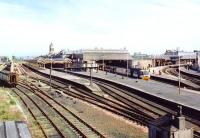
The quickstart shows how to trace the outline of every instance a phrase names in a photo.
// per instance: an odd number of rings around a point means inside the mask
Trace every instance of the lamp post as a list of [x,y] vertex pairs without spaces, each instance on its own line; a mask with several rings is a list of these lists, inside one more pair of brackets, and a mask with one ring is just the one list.
[[102,55],[103,61],[103,69],[102,69],[104,72],[104,54]]
[[50,91],[51,93],[52,85],[51,87],[52,83],[52,64],[53,60],[51,56],[51,60],[50,71]]
[[127,55],[127,73],[126,71],[127,75],[127,80],[128,78],[128,52]]
[[88,68],[90,69],[90,86],[92,86],[92,67]]
[[180,58],[181,58],[179,54],[179,96],[180,94],[180,88],[181,82],[180,69]]
[[79,63],[80,59],[78,57],[77,59],[77,64],[76,67],[78,71],[79,69]]

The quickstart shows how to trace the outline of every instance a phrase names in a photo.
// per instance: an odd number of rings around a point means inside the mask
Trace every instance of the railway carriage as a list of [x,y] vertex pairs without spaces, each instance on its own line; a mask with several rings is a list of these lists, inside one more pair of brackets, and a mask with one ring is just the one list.
[[[116,68],[116,73],[122,75],[127,75],[127,69],[123,68]],[[128,69],[128,74],[130,77],[130,69]]]
[[[150,78],[150,74],[148,70],[143,70],[139,68],[128,68],[128,76],[135,78],[137,78],[145,80],[149,80]],[[127,70],[126,68],[114,67],[108,66],[110,67],[106,67],[105,70],[106,71],[113,73],[116,73],[117,74],[126,76],[127,74]]]
[[18,74],[16,73],[11,73],[10,71],[4,70],[2,71],[0,71],[0,80],[5,82],[9,84],[11,86],[15,86],[18,82]]

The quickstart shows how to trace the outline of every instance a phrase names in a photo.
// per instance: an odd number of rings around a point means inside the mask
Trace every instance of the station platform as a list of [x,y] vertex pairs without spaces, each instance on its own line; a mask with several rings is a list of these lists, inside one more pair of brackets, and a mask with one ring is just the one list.
[[[77,82],[85,85],[89,85],[89,81],[85,79],[79,78],[81,77],[76,77],[76,76],[65,73],[52,70],[52,76],[56,76],[66,79],[73,80]],[[40,70],[38,71],[42,72],[46,74],[50,74],[50,70],[49,69],[43,69],[45,70]]]
[[[190,108],[196,109],[196,110],[200,111],[200,92],[192,90],[181,88],[181,92],[179,95],[179,90],[177,86],[175,86],[168,84],[163,83],[152,80],[147,80],[149,81],[138,79],[124,77],[124,79],[122,79],[122,76],[113,74],[111,73],[106,73],[102,71],[98,71],[98,73],[97,74],[95,70],[92,74],[94,79],[94,77],[101,78],[114,82],[124,85],[131,88],[136,89],[154,96],[174,102],[178,104],[186,106]],[[89,72],[72,72],[78,75],[80,74],[89,76]]]
[[[74,76],[75,75],[71,75],[66,73],[53,70],[52,71],[51,75],[55,77],[55,76],[61,78],[62,78],[66,80],[68,80],[72,82],[80,84],[86,87],[92,91],[97,92],[97,91],[101,91],[101,90],[98,86],[94,84],[95,85],[90,86],[90,81],[89,81],[86,79]],[[50,69],[42,69],[37,71],[39,71],[39,72],[49,75],[50,73]]]

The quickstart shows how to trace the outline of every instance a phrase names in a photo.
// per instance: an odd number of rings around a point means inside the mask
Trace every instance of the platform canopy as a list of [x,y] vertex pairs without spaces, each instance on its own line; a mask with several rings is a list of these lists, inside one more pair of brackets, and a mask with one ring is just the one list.
[[90,60],[126,60],[128,59],[129,60],[133,58],[131,57],[129,52],[127,51],[129,50],[107,50],[97,49],[95,50],[83,50],[82,52],[83,56],[83,60],[85,61]]
[[38,58],[37,63],[46,64],[50,64],[52,62],[54,64],[63,64],[68,63],[68,64],[72,63],[72,60],[68,58],[60,59],[62,58],[57,58],[55,59],[56,58],[52,59],[47,58],[49,59],[39,59]]

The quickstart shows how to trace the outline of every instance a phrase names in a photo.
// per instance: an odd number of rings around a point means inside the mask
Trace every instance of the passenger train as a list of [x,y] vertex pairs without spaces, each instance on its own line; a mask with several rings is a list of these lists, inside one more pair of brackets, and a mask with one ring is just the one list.
[[150,78],[150,74],[148,70],[136,69],[132,69],[132,76],[135,78],[139,78],[145,80],[149,80]]
[[[149,80],[150,78],[150,72],[147,70],[143,70],[139,68],[129,68],[128,71],[128,76],[130,77],[137,78],[145,80]],[[126,76],[127,74],[127,69],[123,68],[115,67],[108,66],[110,67],[105,67],[105,71],[118,74],[121,75],[122,75]]]

